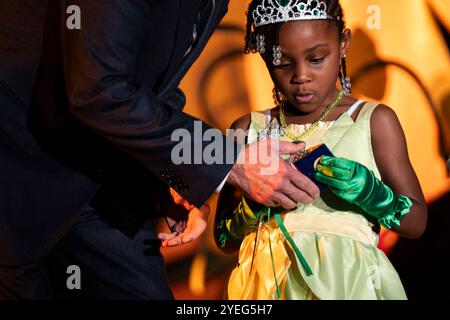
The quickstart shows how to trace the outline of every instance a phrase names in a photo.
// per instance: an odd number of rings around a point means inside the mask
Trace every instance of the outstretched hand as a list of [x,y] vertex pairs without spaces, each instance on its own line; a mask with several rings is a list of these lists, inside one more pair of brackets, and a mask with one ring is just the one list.
[[206,230],[208,217],[210,212],[210,208],[207,204],[203,204],[199,209],[195,207],[182,197],[174,190],[171,187],[170,192],[175,203],[184,206],[189,212],[185,219],[179,220],[174,219],[169,216],[166,216],[166,221],[171,232],[169,233],[159,233],[158,237],[162,242],[162,247],[172,247],[191,242],[196,239]]

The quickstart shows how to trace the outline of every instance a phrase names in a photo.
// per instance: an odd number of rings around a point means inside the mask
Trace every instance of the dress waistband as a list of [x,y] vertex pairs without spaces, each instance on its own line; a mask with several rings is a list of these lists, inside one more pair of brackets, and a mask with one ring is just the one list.
[[288,232],[307,232],[328,233],[351,238],[354,240],[373,246],[377,246],[379,237],[370,227],[356,221],[340,217],[322,214],[315,214],[301,213],[289,214],[280,215],[284,221],[285,226]]

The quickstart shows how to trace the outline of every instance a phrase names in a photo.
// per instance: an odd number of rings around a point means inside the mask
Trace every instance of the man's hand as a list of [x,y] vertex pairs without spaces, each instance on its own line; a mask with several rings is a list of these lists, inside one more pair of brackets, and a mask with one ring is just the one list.
[[236,162],[231,171],[227,182],[241,189],[245,195],[251,198],[257,202],[272,207],[281,206],[288,210],[296,207],[298,203],[312,203],[320,194],[320,190],[312,181],[280,157],[281,154],[294,154],[304,149],[305,145],[303,143],[297,144],[270,139],[265,140],[245,146],[241,151]]
[[189,212],[186,219],[182,220],[177,220],[173,219],[169,216],[166,216],[166,221],[172,233],[159,233],[158,237],[162,242],[162,247],[168,247],[175,246],[193,241],[201,235],[205,231],[210,210],[209,206],[206,203],[199,208],[197,208],[192,205],[174,190],[171,187],[170,192],[175,203],[184,206]]

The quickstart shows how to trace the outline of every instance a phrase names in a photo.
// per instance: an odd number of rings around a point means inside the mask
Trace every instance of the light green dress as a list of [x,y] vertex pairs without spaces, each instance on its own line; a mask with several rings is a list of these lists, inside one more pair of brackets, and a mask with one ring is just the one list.
[[[283,215],[283,221],[289,233],[314,273],[308,276],[274,220],[265,223],[255,245],[255,232],[247,235],[240,247],[238,266],[233,270],[228,283],[228,298],[233,299],[277,299],[275,277],[279,284],[282,299],[362,299],[366,300],[387,299],[407,299],[406,294],[396,271],[384,253],[377,248],[379,227],[376,221],[371,221],[359,208],[336,197],[329,190],[325,190],[318,199],[311,204],[299,204],[295,210]],[[359,101],[334,122],[320,122],[317,130],[305,140],[307,148],[320,144],[325,143],[335,156],[349,159],[360,163],[372,170],[377,178],[381,179],[373,154],[371,142],[370,122],[371,114],[378,104],[366,102],[354,122],[350,114],[364,101]],[[271,119],[270,110],[263,112],[255,112],[251,114],[250,132],[248,139],[248,144],[269,137],[289,141],[276,119]],[[299,134],[307,129],[310,125],[290,125],[289,129],[292,133]],[[257,245],[256,255],[252,265],[253,247]]]

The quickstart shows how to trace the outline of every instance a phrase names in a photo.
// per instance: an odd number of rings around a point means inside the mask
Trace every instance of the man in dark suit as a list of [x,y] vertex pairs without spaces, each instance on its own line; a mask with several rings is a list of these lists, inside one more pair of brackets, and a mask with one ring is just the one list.
[[[165,274],[157,236],[151,219],[172,213],[169,186],[195,207],[184,219],[191,219],[191,228],[182,229],[175,233],[160,235],[170,246],[193,240],[203,229],[208,210],[203,203],[226,182],[242,189],[246,194],[267,204],[289,206],[292,201],[310,201],[318,195],[318,189],[305,177],[282,162],[278,170],[270,179],[261,175],[261,164],[234,163],[240,147],[235,143],[231,151],[224,147],[223,158],[234,160],[223,164],[173,164],[171,150],[177,142],[171,139],[172,131],[182,128],[193,134],[196,119],[182,112],[186,97],[177,86],[189,68],[197,58],[227,10],[228,0],[21,0],[5,0],[0,5],[0,298],[46,299],[52,297],[49,274],[57,294],[79,294],[84,297],[116,299],[171,299],[172,295]],[[69,291],[66,286],[66,268],[71,265],[77,265],[81,272],[81,290]],[[67,27],[67,8],[72,5],[80,7],[81,29]],[[297,152],[301,147],[285,143],[284,152]],[[251,153],[250,147],[244,147],[240,154]],[[200,151],[205,149],[209,142],[202,142]],[[279,155],[269,155],[269,160],[279,159]],[[203,124],[203,132],[211,128]]]

